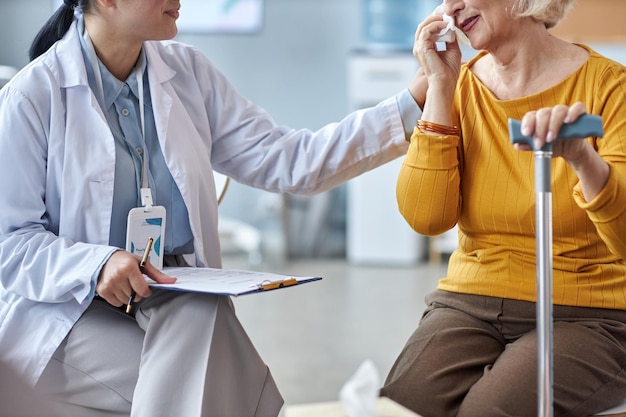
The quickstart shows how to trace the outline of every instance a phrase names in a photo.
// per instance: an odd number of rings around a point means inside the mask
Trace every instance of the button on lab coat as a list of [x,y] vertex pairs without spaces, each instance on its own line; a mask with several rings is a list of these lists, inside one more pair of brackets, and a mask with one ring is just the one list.
[[[116,248],[108,246],[114,187],[115,144],[104,116],[88,83],[75,22],[65,37],[42,56],[28,65],[0,92],[0,360],[9,362],[35,383],[54,352],[91,301],[100,269]],[[396,98],[387,99],[375,108],[354,113],[339,123],[329,125],[315,132],[278,126],[264,110],[242,97],[204,55],[192,47],[175,42],[148,42],[144,45],[148,63],[149,83],[159,141],[167,164],[186,204],[194,237],[195,265],[221,267],[217,227],[217,203],[212,171],[221,172],[242,183],[276,192],[310,194],[328,189],[352,177],[401,155],[406,151],[405,133]]]

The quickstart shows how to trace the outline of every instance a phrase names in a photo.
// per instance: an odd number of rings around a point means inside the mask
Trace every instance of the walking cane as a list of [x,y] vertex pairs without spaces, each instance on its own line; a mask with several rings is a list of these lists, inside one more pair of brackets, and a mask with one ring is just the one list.
[[[536,224],[537,292],[536,316],[538,340],[538,417],[553,417],[553,326],[552,303],[552,218],[551,173],[552,143],[547,143],[540,149],[534,149],[532,137],[521,135],[521,121],[509,119],[509,133],[512,143],[526,143],[533,149],[535,160]],[[574,138],[603,137],[602,119],[598,116],[592,115],[582,115],[574,123],[562,125],[557,136],[557,140],[565,140]]]

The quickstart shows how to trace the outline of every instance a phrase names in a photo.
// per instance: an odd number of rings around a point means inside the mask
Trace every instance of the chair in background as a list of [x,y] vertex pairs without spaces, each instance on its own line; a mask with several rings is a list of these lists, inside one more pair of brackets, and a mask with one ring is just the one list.
[[218,197],[218,205],[220,204],[224,197],[228,188],[230,182],[230,178],[224,175],[214,171],[214,177],[217,199]]
[[19,71],[15,68],[10,66],[6,66],[0,65],[0,88],[1,88]]
[[[224,216],[219,216],[218,229],[222,254],[229,253],[246,253],[248,264],[252,266],[260,264],[262,260],[261,241],[261,235],[259,230],[252,226],[244,222]],[[218,198],[218,204],[222,202],[230,182],[230,178],[220,173],[214,172],[216,191]]]

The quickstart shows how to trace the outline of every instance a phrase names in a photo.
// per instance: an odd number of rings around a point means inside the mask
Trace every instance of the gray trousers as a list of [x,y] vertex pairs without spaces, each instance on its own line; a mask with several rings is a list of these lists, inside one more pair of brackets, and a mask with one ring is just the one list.
[[77,417],[105,417],[122,416],[143,417],[276,417],[282,408],[283,400],[267,367],[259,356],[236,316],[230,298],[221,296],[160,290],[153,290],[153,295],[135,305],[135,318],[97,298],[77,322],[46,368],[37,387],[54,400],[59,415]]
[[[537,343],[535,303],[437,291],[426,298],[428,306],[417,329],[410,338],[390,371],[381,393],[425,417],[468,416],[485,417],[500,416],[533,417],[537,415]],[[626,311],[603,309],[554,306],[554,417],[572,417],[593,415],[623,401],[626,396]]]

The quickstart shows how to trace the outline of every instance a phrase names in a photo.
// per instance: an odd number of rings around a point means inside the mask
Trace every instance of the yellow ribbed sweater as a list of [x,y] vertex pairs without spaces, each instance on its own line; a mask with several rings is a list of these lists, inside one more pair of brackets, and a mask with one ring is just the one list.
[[468,70],[483,52],[462,67],[454,103],[454,117],[461,129],[461,136],[436,137],[415,131],[397,183],[397,196],[400,212],[417,232],[427,235],[438,235],[459,223],[459,248],[451,255],[447,276],[439,281],[438,289],[449,291],[531,301],[536,301],[536,282],[534,160],[532,152],[516,151],[510,143],[507,125],[508,118],[520,119],[528,111],[559,104],[585,103],[589,112],[603,116],[604,139],[587,138],[610,165],[610,177],[603,191],[592,201],[586,203],[577,185],[578,178],[562,158],[552,160],[553,258],[553,300],[555,304],[588,307],[626,309],[626,151],[626,68],[585,47],[591,53],[588,61],[577,71],[559,84],[537,94],[514,100],[499,100]]

